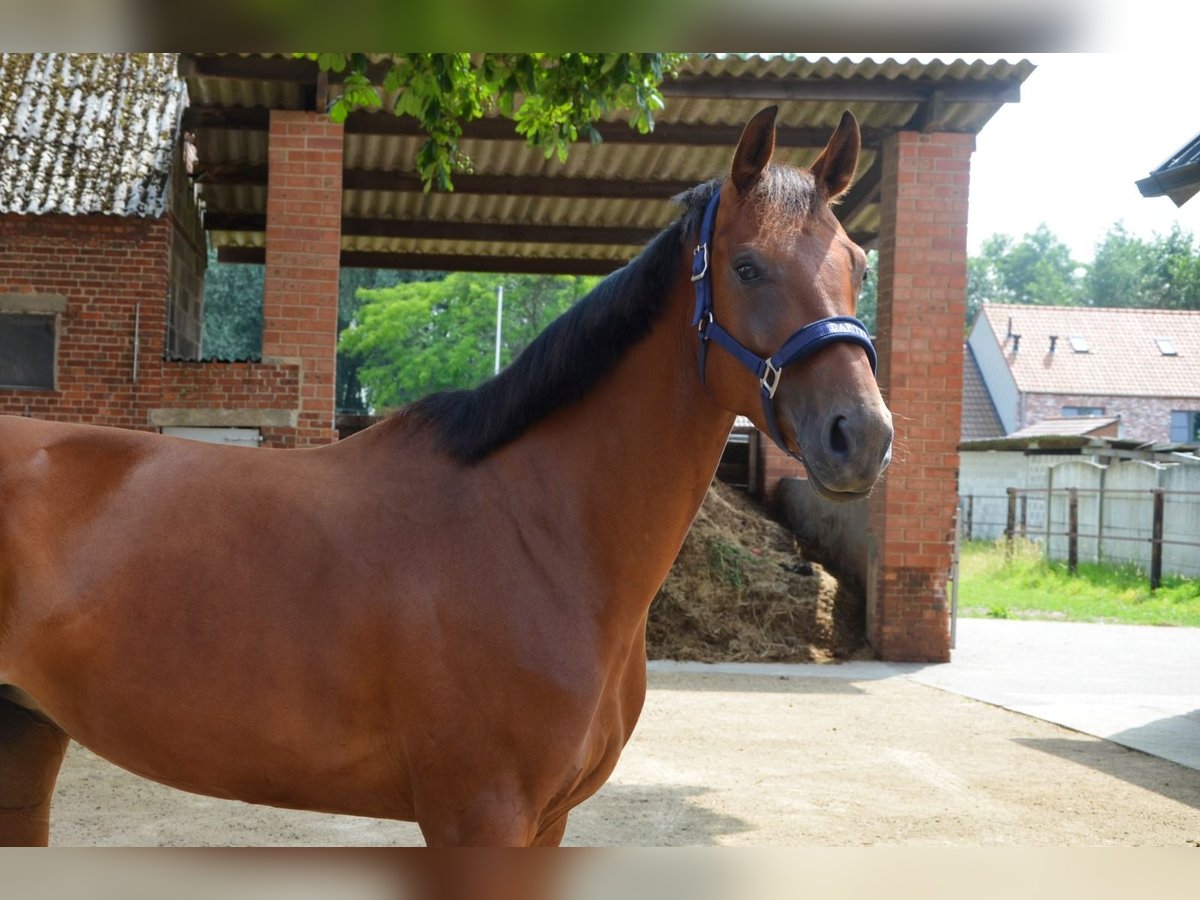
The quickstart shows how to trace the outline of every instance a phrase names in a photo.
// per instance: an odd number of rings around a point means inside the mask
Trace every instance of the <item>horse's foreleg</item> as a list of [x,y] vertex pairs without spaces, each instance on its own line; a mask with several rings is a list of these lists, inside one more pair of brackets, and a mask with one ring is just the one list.
[[561,843],[568,822],[568,814],[564,812],[559,818],[544,825],[534,839],[533,846],[548,847],[558,847]]
[[0,699],[0,846],[44,846],[48,843],[50,803],[60,766],[68,745],[68,737],[59,728],[24,708]]
[[465,846],[484,847],[529,846],[555,847],[560,844],[567,824],[567,812],[563,813],[556,819],[538,826],[530,823],[528,817],[489,809],[485,814],[460,817],[451,822],[435,823],[426,819],[419,823],[428,846]]

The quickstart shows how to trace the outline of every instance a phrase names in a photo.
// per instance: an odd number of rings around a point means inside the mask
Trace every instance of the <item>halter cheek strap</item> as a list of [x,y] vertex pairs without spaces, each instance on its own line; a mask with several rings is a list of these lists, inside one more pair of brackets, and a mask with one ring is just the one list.
[[816,353],[831,343],[846,342],[857,344],[866,351],[873,373],[877,372],[877,355],[869,334],[861,321],[851,316],[833,316],[816,321],[799,329],[784,341],[778,352],[768,358],[761,357],[742,345],[714,319],[712,304],[711,248],[714,225],[720,197],[719,187],[707,205],[701,224],[699,242],[694,252],[691,277],[695,287],[696,304],[692,324],[699,330],[699,370],[701,382],[705,382],[706,360],[709,341],[721,346],[759,379],[764,418],[773,441],[789,457],[800,458],[799,454],[788,447],[779,432],[773,401],[784,368]]

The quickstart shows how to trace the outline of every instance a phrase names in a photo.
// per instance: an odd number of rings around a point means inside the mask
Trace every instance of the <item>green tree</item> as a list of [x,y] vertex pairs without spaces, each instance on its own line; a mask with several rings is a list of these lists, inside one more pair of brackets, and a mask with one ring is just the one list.
[[264,265],[219,263],[214,249],[210,247],[205,274],[202,331],[202,346],[203,358],[211,360],[229,360],[260,359],[262,351]]
[[867,266],[856,308],[856,315],[864,324],[871,335],[876,334],[877,326],[878,261],[878,252],[873,249],[867,252]]
[[[341,268],[339,272],[339,297],[338,330],[339,337],[355,319],[360,301],[359,290],[386,288],[401,284],[435,281],[445,277],[445,273],[420,271],[355,268]],[[338,412],[367,413],[362,384],[358,376],[358,360],[339,350],[336,360],[337,372],[335,403]]]
[[316,60],[323,71],[345,72],[341,93],[330,103],[329,114],[335,121],[344,121],[353,110],[381,108],[417,119],[428,138],[417,153],[416,167],[427,189],[453,190],[452,172],[469,171],[471,163],[459,146],[464,123],[489,115],[500,115],[515,122],[515,130],[532,146],[565,160],[570,144],[578,140],[600,141],[594,122],[611,113],[628,113],[631,126],[643,134],[653,129],[655,112],[664,106],[659,86],[664,78],[673,75],[685,55],[654,53],[387,53],[316,53],[300,55]]
[[1084,287],[1089,303],[1096,306],[1200,310],[1200,251],[1190,233],[1174,225],[1170,233],[1146,240],[1130,234],[1121,223],[1116,223],[1097,246],[1094,259],[1084,279]]
[[1045,305],[1076,305],[1080,302],[1079,283],[1080,264],[1072,259],[1069,247],[1055,236],[1043,222],[1033,233],[1028,233],[1018,242],[1005,235],[994,235],[984,243],[981,254],[986,266],[986,278],[1001,295],[990,299],[1018,303]]
[[1084,301],[1082,266],[1072,258],[1069,247],[1055,236],[1043,222],[1033,233],[1027,233],[1019,242],[1007,235],[995,234],[984,241],[979,255],[968,259],[966,326],[970,326],[984,302],[997,302],[1046,305],[1081,305]]
[[[210,249],[206,274],[203,313],[203,358],[210,360],[260,360],[262,355],[263,306],[265,268],[262,264],[218,263],[215,251]],[[339,273],[339,299],[338,334],[354,319],[359,301],[357,295],[359,289],[388,287],[404,283],[436,280],[444,277],[444,273],[397,270],[342,268]],[[357,375],[358,361],[339,352],[337,358],[336,406],[339,412],[365,412],[362,386]]]
[[438,390],[474,387],[493,374],[498,288],[504,286],[501,328],[501,366],[506,365],[554,319],[595,285],[595,277],[490,275],[474,273],[453,273],[441,281],[398,285],[394,287],[359,291],[360,303],[355,320],[341,335],[340,350],[358,364],[357,372],[370,408],[379,409],[395,408]]

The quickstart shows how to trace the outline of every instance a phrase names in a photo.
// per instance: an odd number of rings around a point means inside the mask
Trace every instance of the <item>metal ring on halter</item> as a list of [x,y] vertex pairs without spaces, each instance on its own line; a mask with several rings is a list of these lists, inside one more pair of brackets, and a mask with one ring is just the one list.
[[770,360],[765,360],[765,370],[761,378],[761,384],[768,397],[773,399],[781,378],[782,372],[782,367],[775,367]]

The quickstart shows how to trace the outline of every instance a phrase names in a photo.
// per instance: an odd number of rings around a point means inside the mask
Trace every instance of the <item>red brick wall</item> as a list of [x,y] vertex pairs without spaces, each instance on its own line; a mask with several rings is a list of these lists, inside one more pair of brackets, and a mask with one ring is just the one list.
[[1122,396],[1027,394],[1023,401],[1024,418],[1021,428],[1046,419],[1063,418],[1062,407],[1101,407],[1104,411],[1103,415],[1120,417],[1119,427],[1113,437],[1153,443],[1170,441],[1171,412],[1175,411],[1200,410],[1200,401],[1193,397],[1169,398]]
[[[241,362],[172,362],[165,365],[160,402],[160,407],[172,410],[188,410],[285,411],[298,409],[301,374],[299,365]],[[255,422],[263,438],[262,447],[293,448],[297,444],[295,428],[264,426]]]
[[[150,220],[104,216],[0,215],[0,293],[55,294],[66,297],[68,309],[59,316],[56,391],[0,389],[0,413],[147,429],[146,408],[156,401],[160,387],[168,276],[170,225],[166,218]],[[139,335],[137,384],[133,381],[135,327]]]
[[785,455],[768,435],[760,434],[758,444],[760,457],[758,470],[760,474],[757,489],[761,498],[769,501],[773,499],[781,479],[791,477],[808,478],[803,463]]
[[263,350],[264,362],[300,364],[303,375],[297,446],[317,445],[336,441],[335,415],[336,354],[343,128],[317,113],[273,110],[270,117]]
[[[163,361],[172,248],[177,264],[193,246],[182,238],[170,215],[151,220],[102,216],[28,216],[0,215],[0,294],[49,294],[65,297],[68,306],[58,319],[56,390],[0,389],[0,413],[155,431],[151,411],[163,409],[261,410],[296,411],[300,404],[300,369],[297,363],[270,364],[178,363]],[[296,446],[296,428],[262,427],[265,446]],[[196,291],[201,269],[190,268],[190,282],[180,289]],[[138,335],[137,381],[133,374],[135,329]]]
[[949,659],[949,622],[947,594],[956,501],[961,405],[967,245],[966,229],[970,158],[975,137],[965,134],[901,132],[887,139],[883,148],[878,323],[879,383],[896,422],[894,461],[871,500],[868,587],[868,639],[883,659],[942,662]]

